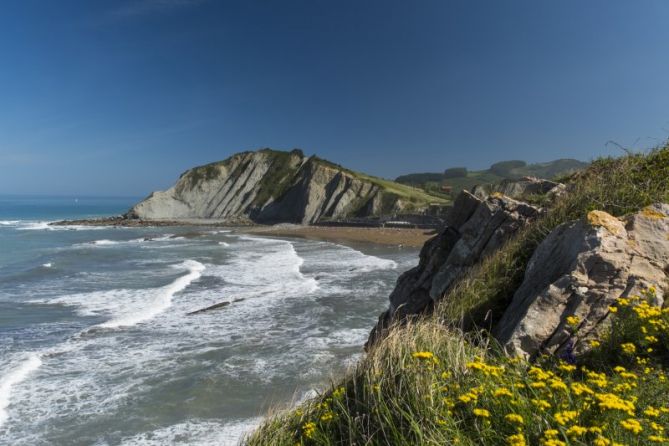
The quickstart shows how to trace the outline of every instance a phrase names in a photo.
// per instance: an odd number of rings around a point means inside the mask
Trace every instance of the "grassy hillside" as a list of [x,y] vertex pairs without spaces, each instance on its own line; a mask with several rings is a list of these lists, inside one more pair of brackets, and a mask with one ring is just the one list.
[[[606,158],[594,162],[586,171],[571,177],[572,190],[552,207],[548,213],[508,242],[503,248],[466,274],[437,306],[434,313],[414,323],[395,328],[358,365],[356,369],[312,401],[268,419],[246,442],[250,445],[527,445],[563,446],[570,445],[594,445],[598,446],[668,444],[669,408],[669,310],[635,311],[653,297],[653,290],[619,308],[609,335],[586,357],[580,358],[578,364],[567,364],[546,356],[535,364],[505,357],[485,333],[462,333],[458,327],[491,326],[510,299],[522,279],[530,255],[545,236],[559,224],[585,216],[590,210],[601,209],[619,217],[654,202],[669,201],[669,146],[646,155],[636,154],[617,159]],[[493,318],[483,320],[490,309]]]
[[[476,185],[497,183],[505,179],[514,179],[526,176],[532,176],[540,178],[551,179],[585,169],[589,164],[577,160],[569,159],[562,159],[543,163],[527,164],[522,161],[505,161],[494,164],[489,169],[478,171],[467,171],[463,168],[448,169],[444,172],[434,173],[421,173],[409,174],[397,177],[395,181],[400,183],[418,187],[432,194],[440,195],[449,198],[455,197],[462,190],[470,190]],[[449,195],[441,191],[442,183],[452,187],[452,191]],[[454,171],[463,171],[464,175]],[[453,171],[450,176],[449,171]]]

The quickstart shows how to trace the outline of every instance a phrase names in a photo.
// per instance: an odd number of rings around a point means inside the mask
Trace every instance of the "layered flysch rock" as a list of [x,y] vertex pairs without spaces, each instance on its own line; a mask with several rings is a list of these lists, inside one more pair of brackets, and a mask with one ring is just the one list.
[[[380,317],[377,325],[371,333],[368,345],[377,339],[391,322],[430,310],[435,301],[439,300],[462,273],[486,256],[498,249],[516,232],[539,215],[541,209],[497,192],[486,197],[476,196],[464,190],[458,197],[446,218],[446,225],[438,235],[428,241],[421,250],[419,265],[401,275],[390,297],[390,306]],[[511,188],[521,197],[526,191],[523,186]]]
[[[664,299],[663,292],[669,270],[669,204],[656,204],[621,220],[601,211],[590,212],[585,220],[563,224],[556,228],[537,248],[528,265],[523,282],[493,333],[511,353],[531,357],[541,353],[577,353],[587,349],[590,340],[598,338],[607,327],[609,308],[619,298],[639,294],[650,286],[657,287],[657,305],[662,305]],[[579,319],[576,326],[568,324],[566,318],[574,315]]]
[[385,186],[386,182],[356,173],[315,157],[307,157],[300,151],[284,152],[264,149],[254,152],[242,152],[223,161],[192,169],[184,173],[173,187],[165,191],[155,192],[134,207],[125,215],[129,218],[137,218],[149,220],[216,219],[234,222],[252,221],[262,223],[273,223],[284,222],[310,224],[323,219],[334,219],[371,216],[408,211],[417,211],[430,205],[430,201],[444,201],[407,186],[397,185],[397,190],[390,190]]

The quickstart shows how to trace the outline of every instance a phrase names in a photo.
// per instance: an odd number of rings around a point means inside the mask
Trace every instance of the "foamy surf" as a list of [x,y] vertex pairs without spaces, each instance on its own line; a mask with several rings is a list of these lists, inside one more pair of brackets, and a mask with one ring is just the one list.
[[77,307],[77,313],[83,316],[111,316],[110,320],[96,325],[87,330],[99,328],[117,328],[133,326],[151,319],[164,311],[171,306],[173,296],[186,288],[194,281],[200,278],[206,266],[196,260],[187,260],[179,264],[172,265],[173,269],[187,269],[187,274],[181,276],[165,286],[155,288],[135,289],[116,289],[87,293],[68,295],[46,301],[42,300],[33,300],[29,302],[59,304]]
[[151,319],[164,311],[172,305],[172,299],[175,294],[183,290],[192,282],[200,278],[205,267],[202,263],[192,260],[186,260],[180,265],[175,266],[187,268],[189,272],[185,275],[178,278],[170,284],[157,290],[154,298],[145,307],[98,325],[98,327],[105,328],[116,328],[132,326]]
[[15,229],[22,231],[78,231],[105,230],[109,228],[102,226],[72,225],[51,225],[58,220],[54,220],[52,221],[18,221]]
[[[378,248],[360,252],[333,244],[312,241],[210,234],[178,240],[166,229],[126,228],[123,232],[111,228],[95,233],[68,231],[22,233],[0,227],[3,237],[16,237],[15,247],[29,240],[54,247],[42,257],[26,257],[23,276],[12,277],[4,292],[21,303],[10,311],[26,313],[24,305],[41,304],[29,309],[38,324],[22,326],[20,335],[0,329],[0,339],[13,339],[9,344],[0,342],[0,380],[20,366],[28,351],[37,352],[43,364],[11,389],[11,402],[4,410],[10,415],[0,430],[0,442],[16,446],[89,444],[139,446],[164,445],[234,445],[255,425],[269,400],[284,405],[326,381],[359,353],[370,326],[386,304],[387,295],[401,269],[409,267],[407,251]],[[193,315],[187,313],[225,301],[231,304]],[[40,271],[26,278],[24,271],[37,264]],[[166,406],[179,408],[179,412],[154,410]],[[107,240],[118,244],[94,244],[97,240]],[[51,271],[38,265],[52,262]],[[151,417],[150,424],[136,422]]]
[[0,427],[4,424],[8,418],[7,408],[10,405],[11,399],[12,388],[26,379],[30,374],[40,366],[42,362],[38,354],[32,353],[17,366],[9,370],[9,372],[0,378]]
[[147,434],[140,434],[123,440],[120,446],[152,446],[175,445],[191,445],[196,444],[200,446],[238,446],[242,438],[260,424],[261,418],[246,419],[223,424],[209,421],[202,421],[192,420],[157,429]]

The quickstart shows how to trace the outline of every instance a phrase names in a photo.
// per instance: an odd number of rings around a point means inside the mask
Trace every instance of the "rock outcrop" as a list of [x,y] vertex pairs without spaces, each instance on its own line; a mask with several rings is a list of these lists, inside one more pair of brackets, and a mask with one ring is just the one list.
[[426,242],[421,251],[419,265],[401,275],[391,295],[389,308],[380,316],[378,324],[371,333],[368,345],[382,335],[385,329],[393,320],[400,320],[430,310],[436,300],[440,299],[454,282],[465,271],[483,258],[496,250],[516,232],[539,215],[540,209],[497,192],[482,199],[464,190],[458,197],[446,218],[446,225],[438,235]]
[[165,191],[154,192],[147,198],[136,205],[126,214],[127,218],[154,220],[203,219],[220,219],[235,222],[277,223],[282,222],[309,224],[325,219],[335,219],[383,215],[401,212],[416,212],[428,207],[432,203],[441,203],[442,199],[428,195],[423,191],[354,172],[313,156],[308,158],[300,151],[284,152],[264,149],[254,152],[242,152],[223,161],[192,169],[184,173],[173,187]]
[[[510,305],[495,329],[494,334],[510,353],[531,357],[541,353],[578,353],[588,349],[589,340],[598,338],[607,326],[610,306],[619,298],[635,295],[652,286],[657,287],[657,306],[664,302],[663,288],[666,284],[669,271],[669,204],[656,204],[621,220],[601,211],[590,212],[586,219],[561,225],[551,232],[535,251],[527,267],[522,285],[517,290]],[[576,316],[578,322],[569,324],[566,319],[570,316]]]
[[564,185],[549,180],[532,177],[524,177],[517,180],[506,179],[496,184],[477,185],[472,190],[472,194],[480,198],[484,198],[493,193],[499,193],[513,198],[520,199],[530,195],[558,194],[564,189]]

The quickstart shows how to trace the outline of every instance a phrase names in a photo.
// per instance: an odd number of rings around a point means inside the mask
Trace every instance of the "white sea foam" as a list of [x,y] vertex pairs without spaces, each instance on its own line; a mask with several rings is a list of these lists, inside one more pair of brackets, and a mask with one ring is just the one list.
[[37,222],[25,222],[18,228],[16,229],[23,230],[51,230],[54,228],[50,226],[49,225],[50,222],[44,221],[39,221]]
[[20,223],[20,220],[3,220],[1,221],[0,222],[0,226],[12,226],[16,225]]
[[[147,244],[156,242],[177,241],[185,240],[185,237],[176,236],[173,234],[165,234],[158,237],[145,237],[126,240],[116,240],[102,239],[89,242],[72,245],[74,248],[91,247],[91,246],[104,247],[121,245],[126,246],[130,245]],[[172,247],[177,245],[168,245]]]
[[102,230],[109,229],[108,227],[102,226],[74,225],[50,225],[56,221],[20,221],[15,229],[20,230],[63,231],[79,231]]
[[95,245],[105,246],[106,245],[115,245],[121,243],[117,241],[115,241],[104,239],[101,240],[96,240],[92,242],[91,243]]
[[[305,276],[300,269],[304,262],[303,258],[299,256],[292,243],[284,240],[268,239],[245,236],[240,236],[239,240],[244,243],[237,244],[230,260],[222,265],[208,265],[208,273],[223,278],[226,282],[228,292],[236,298],[251,298],[255,299],[268,298],[273,300],[272,305],[278,305],[281,298],[299,297],[303,298],[315,292],[318,288],[318,282],[312,277]],[[261,303],[256,299],[256,305]]]
[[0,426],[2,426],[6,421],[8,417],[7,409],[10,403],[11,399],[12,388],[26,379],[30,374],[40,366],[42,362],[38,354],[34,353],[30,353],[27,358],[23,359],[17,366],[11,368],[7,373],[0,377]]
[[187,270],[188,273],[179,277],[169,284],[162,287],[143,289],[117,289],[64,296],[48,301],[51,303],[77,306],[77,312],[83,316],[94,316],[105,315],[112,316],[110,320],[95,326],[101,328],[115,328],[131,326],[151,319],[171,306],[173,296],[177,293],[184,290],[190,283],[200,278],[205,267],[202,263],[192,260],[187,260],[173,267]]
[[47,268],[51,268],[53,266],[51,262],[46,263],[42,264],[42,267]]
[[122,311],[123,314],[107,322],[100,324],[99,327],[108,328],[117,328],[127,326],[132,326],[151,319],[168,308],[172,305],[172,297],[177,293],[183,290],[192,282],[200,278],[205,268],[202,263],[192,260],[187,260],[178,266],[188,268],[188,274],[180,277],[166,286],[156,290],[154,298],[147,304],[138,309],[129,309],[132,311]]
[[[77,276],[75,285],[89,290],[104,285],[115,289],[68,295],[55,300],[43,297],[48,302],[72,305],[80,315],[95,315],[103,325],[152,320],[135,330],[86,330],[80,335],[41,352],[44,365],[28,384],[13,387],[10,420],[0,434],[11,445],[28,446],[44,443],[52,432],[63,431],[61,443],[122,444],[126,446],[181,445],[232,445],[259,422],[250,411],[229,407],[236,398],[262,399],[257,392],[281,393],[281,385],[304,391],[334,371],[361,346],[376,315],[385,304],[385,292],[369,296],[369,288],[376,280],[391,281],[396,263],[329,243],[226,236],[231,248],[217,250],[210,260],[198,257],[199,262],[173,265],[183,271],[180,278],[165,279],[165,266],[186,254],[180,249],[191,243],[126,243],[127,253],[116,273],[93,270]],[[156,413],[156,424],[139,434],[130,421],[142,416],[155,401],[177,403],[188,397],[187,406],[222,414],[220,421],[209,419],[174,420]],[[125,274],[135,283],[137,273],[168,284],[145,289],[124,289]],[[186,313],[226,300],[233,302],[225,308],[192,316]],[[155,257],[139,248],[173,246],[175,251],[155,251]],[[185,379],[194,386],[184,391],[180,381]],[[338,295],[330,292],[335,286],[342,291]],[[81,319],[78,323],[90,325],[89,319]],[[127,273],[127,261],[134,269]],[[202,281],[189,286],[202,275]]]
[[226,242],[221,241],[219,242],[218,243],[218,244],[224,247],[229,247],[230,245],[230,244]]
[[251,418],[253,419],[242,420],[226,423],[217,423],[209,421],[188,421],[157,429],[151,432],[137,435],[122,440],[121,446],[152,446],[175,445],[228,446],[237,446],[244,435],[248,433],[260,424],[262,418]]

